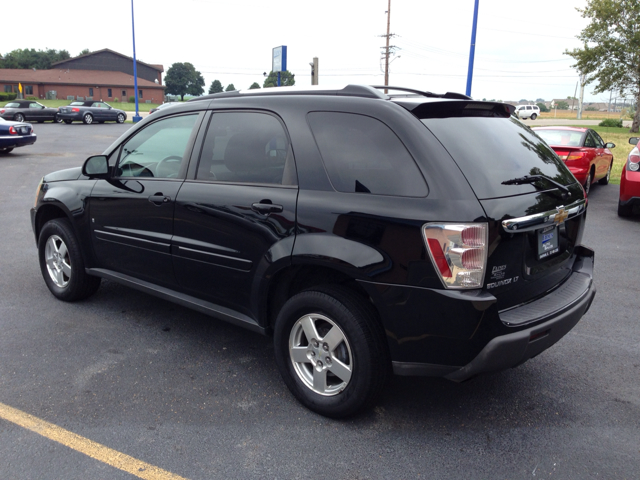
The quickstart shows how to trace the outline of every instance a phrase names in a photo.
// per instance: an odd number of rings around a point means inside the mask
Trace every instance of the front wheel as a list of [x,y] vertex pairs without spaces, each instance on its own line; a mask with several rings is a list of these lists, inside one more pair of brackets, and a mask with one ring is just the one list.
[[86,124],[92,124],[93,122],[93,116],[90,114],[88,113],[83,116],[83,122]]
[[530,118],[532,119],[530,120],[535,120],[537,118],[537,114],[533,113]]
[[274,336],[276,362],[286,385],[297,399],[308,408],[324,416],[335,418],[345,417],[371,406],[381,391],[390,373],[390,361],[383,330],[376,313],[370,303],[345,289],[337,286],[329,286],[299,293],[286,302],[277,317]]
[[87,298],[96,292],[100,285],[101,278],[87,275],[79,244],[68,220],[59,218],[48,221],[43,227],[38,240],[38,252],[41,271],[46,284],[53,295],[59,299],[70,302]]
[[124,114],[121,113],[117,115],[117,120],[116,118],[117,123],[121,124],[124,123],[125,119],[125,118]]
[[593,178],[592,173],[591,171],[590,171],[586,180],[583,186],[586,195],[587,194],[588,195],[589,194]]
[[605,185],[609,184],[612,167],[613,162],[611,162],[608,169],[606,176],[599,180],[598,183],[601,185]]
[[56,115],[53,122],[56,123],[61,123],[64,121],[57,115]]

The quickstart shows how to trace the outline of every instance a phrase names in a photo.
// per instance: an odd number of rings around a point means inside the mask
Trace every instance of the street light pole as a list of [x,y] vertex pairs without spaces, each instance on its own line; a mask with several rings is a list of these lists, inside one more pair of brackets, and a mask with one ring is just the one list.
[[471,89],[473,73],[473,69],[475,52],[476,36],[477,22],[478,12],[479,0],[475,0],[474,15],[473,19],[472,34],[470,52],[469,61],[467,82],[466,89],[466,95],[471,97]]
[[139,114],[138,96],[137,75],[137,64],[136,60],[135,39],[134,9],[133,0],[131,0],[132,20],[132,26],[133,48],[133,71],[134,81],[135,101],[135,105],[136,111],[133,117],[133,122],[135,123],[141,120],[142,118]]

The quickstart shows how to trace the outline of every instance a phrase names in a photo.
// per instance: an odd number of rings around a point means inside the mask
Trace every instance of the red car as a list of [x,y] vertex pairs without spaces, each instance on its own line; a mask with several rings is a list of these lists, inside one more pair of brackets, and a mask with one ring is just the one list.
[[640,206],[640,152],[638,147],[639,137],[633,137],[628,140],[630,144],[636,145],[629,154],[627,161],[623,167],[620,184],[620,191],[618,207],[618,215],[622,217],[630,216],[633,212],[633,206]]
[[609,149],[616,147],[614,143],[605,143],[596,131],[588,128],[572,127],[537,127],[532,129],[556,152],[576,178],[583,186],[587,195],[592,183],[596,181],[603,185],[608,184],[613,163],[613,155]]

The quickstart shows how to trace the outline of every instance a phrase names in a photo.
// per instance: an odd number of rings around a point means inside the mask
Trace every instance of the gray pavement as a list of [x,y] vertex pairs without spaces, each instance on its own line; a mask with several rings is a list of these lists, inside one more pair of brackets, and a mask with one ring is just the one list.
[[[304,479],[317,477],[343,479],[486,479],[490,478],[637,479],[640,461],[640,332],[638,287],[640,218],[621,219],[616,216],[617,185],[592,187],[584,243],[596,249],[597,296],[589,312],[573,330],[555,346],[516,369],[458,384],[438,379],[395,377],[374,409],[347,421],[328,420],[304,409],[290,396],[275,367],[271,340],[133,290],[105,281],[95,297],[73,304],[58,301],[47,291],[39,270],[29,216],[38,179],[47,172],[79,165],[89,155],[99,153],[130,126],[126,125],[35,125],[38,143],[0,157],[0,221],[2,228],[0,251],[0,402],[45,420],[98,443],[189,479]],[[0,479],[128,479],[136,477],[47,439],[0,418]]]

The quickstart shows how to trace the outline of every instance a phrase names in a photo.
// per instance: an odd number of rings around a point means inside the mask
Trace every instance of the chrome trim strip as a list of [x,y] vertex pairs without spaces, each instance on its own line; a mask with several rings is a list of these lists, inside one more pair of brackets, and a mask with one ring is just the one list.
[[555,209],[537,214],[503,220],[502,225],[506,232],[513,233],[526,232],[536,230],[548,226],[559,225],[572,218],[584,212],[586,208],[586,199],[581,199],[567,206],[559,206]]

